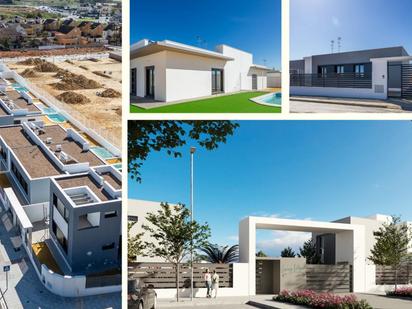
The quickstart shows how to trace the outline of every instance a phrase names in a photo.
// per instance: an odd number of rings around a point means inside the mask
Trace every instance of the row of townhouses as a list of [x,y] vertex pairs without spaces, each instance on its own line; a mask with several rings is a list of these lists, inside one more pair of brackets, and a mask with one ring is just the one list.
[[1,170],[0,203],[8,212],[21,238],[21,245],[27,252],[43,284],[52,292],[62,296],[78,296],[120,291],[121,243],[122,182],[119,161],[120,152],[109,157],[110,152],[98,142],[99,136],[90,137],[87,133],[87,129],[75,126],[56,111],[57,119],[49,116],[50,110],[54,108],[38,98],[28,89],[16,80],[25,81],[13,71],[0,71],[0,160]]

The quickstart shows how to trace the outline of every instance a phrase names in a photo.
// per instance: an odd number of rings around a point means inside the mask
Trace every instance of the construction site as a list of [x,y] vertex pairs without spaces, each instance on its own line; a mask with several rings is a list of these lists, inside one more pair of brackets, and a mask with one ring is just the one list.
[[23,60],[16,57],[16,61],[8,61],[7,66],[23,77],[44,96],[51,99],[67,112],[89,127],[93,128],[100,134],[115,144],[119,145],[121,140],[121,109],[122,105],[121,98],[121,62],[110,54],[106,53],[95,53],[95,54],[60,57],[30,57]]

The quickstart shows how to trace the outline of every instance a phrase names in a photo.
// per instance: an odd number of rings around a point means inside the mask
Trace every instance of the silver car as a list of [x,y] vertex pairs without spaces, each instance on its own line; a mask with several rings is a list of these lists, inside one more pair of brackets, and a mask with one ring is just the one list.
[[132,279],[128,279],[128,309],[156,309],[157,295],[154,289],[153,285],[146,285],[143,278],[136,278]]

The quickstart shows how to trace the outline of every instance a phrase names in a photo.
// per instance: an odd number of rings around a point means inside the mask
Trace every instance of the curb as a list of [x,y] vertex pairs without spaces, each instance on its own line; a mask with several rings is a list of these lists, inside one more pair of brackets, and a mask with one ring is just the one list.
[[292,97],[291,96],[290,101],[296,101],[308,103],[323,103],[327,104],[344,105],[354,106],[379,108],[392,109],[402,110],[403,109],[399,106],[394,104],[380,103],[367,103],[351,101],[346,101],[328,100],[304,98],[298,97],[300,98]]

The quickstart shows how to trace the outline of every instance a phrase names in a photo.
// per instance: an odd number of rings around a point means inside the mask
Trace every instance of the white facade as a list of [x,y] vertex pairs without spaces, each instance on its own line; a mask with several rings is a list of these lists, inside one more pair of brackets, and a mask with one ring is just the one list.
[[147,85],[149,82],[147,76],[146,68],[154,67],[154,99],[158,101],[169,102],[212,96],[212,69],[223,70],[223,89],[219,89],[218,93],[232,93],[241,91],[262,90],[267,88],[267,76],[268,68],[253,64],[253,55],[244,51],[225,45],[218,45],[215,52],[187,45],[169,41],[152,42],[146,39],[138,42],[131,47],[131,54],[130,65],[132,74],[131,95],[139,97],[148,97]]

